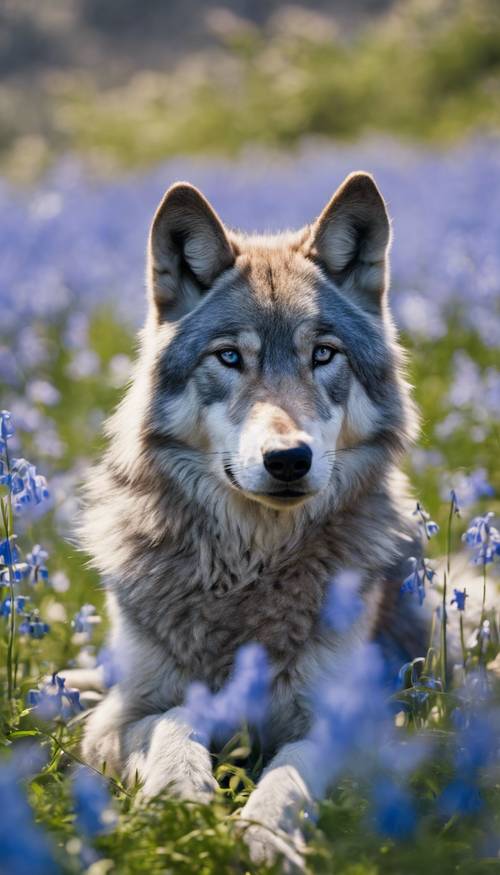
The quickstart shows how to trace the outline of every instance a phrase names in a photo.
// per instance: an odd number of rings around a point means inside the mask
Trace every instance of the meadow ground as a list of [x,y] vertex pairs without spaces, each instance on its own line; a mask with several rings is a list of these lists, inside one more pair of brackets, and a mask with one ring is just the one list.
[[[475,139],[447,151],[402,146],[391,140],[367,141],[353,147],[304,147],[292,157],[251,151],[237,160],[180,160],[110,180],[90,178],[75,159],[63,159],[30,191],[0,184],[1,406],[12,414],[2,418],[1,470],[3,521],[1,581],[2,671],[0,790],[0,873],[57,873],[216,873],[253,871],[233,819],[258,772],[254,757],[245,766],[245,729],[218,753],[215,766],[222,790],[209,808],[162,798],[149,806],[132,807],[134,792],[78,768],[79,698],[56,682],[40,689],[41,678],[72,664],[89,665],[105,658],[106,625],[99,582],[72,541],[78,484],[89,461],[101,451],[101,423],[121,395],[134,353],[133,333],[144,313],[143,258],[148,221],[164,189],[176,178],[188,178],[203,189],[226,222],[250,230],[297,226],[315,216],[347,172],[360,167],[375,173],[394,221],[392,305],[409,357],[409,372],[422,413],[422,434],[407,466],[417,497],[439,526],[437,534],[426,518],[431,566],[422,566],[403,584],[402,598],[422,598],[431,586],[444,596],[434,620],[434,649],[401,671],[397,688],[387,690],[376,650],[368,648],[353,663],[344,688],[319,696],[314,738],[335,779],[332,796],[320,806],[316,826],[304,824],[312,839],[306,862],[308,871],[368,875],[379,873],[487,873],[500,871],[500,804],[497,760],[500,718],[494,667],[499,648],[495,603],[486,602],[478,627],[464,632],[462,652],[452,678],[443,678],[443,629],[457,636],[469,617],[465,584],[481,593],[485,577],[498,581],[500,537],[488,512],[499,510],[500,318],[500,154],[497,139]],[[250,651],[225,694],[208,699],[209,722],[253,719],[265,693],[265,665]],[[445,584],[446,563],[433,575],[432,559],[458,553]]]

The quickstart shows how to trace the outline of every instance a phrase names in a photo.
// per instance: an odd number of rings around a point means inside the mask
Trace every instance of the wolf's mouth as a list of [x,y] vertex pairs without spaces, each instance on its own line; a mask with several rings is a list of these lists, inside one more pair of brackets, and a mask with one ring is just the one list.
[[287,489],[288,490],[282,490],[275,492],[271,492],[261,493],[264,495],[276,499],[288,499],[304,497],[310,494],[308,492],[291,490]]
[[[308,497],[310,493],[306,491],[301,491],[289,489],[281,489],[283,490],[265,492],[259,493],[255,493],[256,497],[260,495],[264,498],[269,498],[280,501],[280,500],[284,501],[294,499],[299,499]],[[226,463],[224,466],[224,471],[232,486],[240,491],[244,491],[236,479],[231,467]]]

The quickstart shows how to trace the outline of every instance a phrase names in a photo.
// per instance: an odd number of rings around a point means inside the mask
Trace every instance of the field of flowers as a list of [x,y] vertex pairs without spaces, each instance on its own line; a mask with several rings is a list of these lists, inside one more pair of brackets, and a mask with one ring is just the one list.
[[[248,758],[246,724],[265,717],[266,657],[256,646],[242,652],[229,687],[215,695],[193,689],[188,703],[208,743],[224,728],[234,738],[216,756],[215,769],[222,788],[214,805],[205,807],[162,798],[147,806],[133,806],[134,791],[85,768],[79,761],[78,740],[87,704],[55,674],[66,666],[104,663],[113,682],[99,582],[74,543],[73,528],[78,509],[78,483],[102,446],[101,426],[127,381],[134,352],[134,333],[144,314],[144,252],[148,222],[164,190],[174,179],[188,179],[201,187],[227,223],[248,230],[294,227],[314,218],[347,172],[361,168],[374,172],[393,216],[392,306],[409,355],[410,376],[422,414],[422,435],[407,464],[418,499],[432,516],[419,511],[429,542],[429,561],[402,583],[402,597],[424,600],[428,589],[437,591],[441,602],[428,635],[432,648],[412,665],[402,666],[396,686],[389,689],[376,645],[360,650],[341,688],[318,690],[317,717],[311,735],[335,789],[304,826],[312,841],[305,863],[308,871],[368,875],[379,873],[487,873],[500,871],[498,636],[495,597],[500,559],[500,538],[492,515],[499,510],[500,316],[500,154],[498,139],[477,139],[444,152],[410,148],[389,140],[366,141],[353,147],[304,147],[293,157],[250,150],[236,161],[174,160],[149,170],[108,179],[91,176],[75,158],[65,158],[34,189],[18,189],[0,180],[0,273],[1,491],[0,598],[1,646],[0,873],[8,875],[67,873],[222,873],[254,871],[235,827],[235,816],[258,773],[258,757]],[[443,664],[452,639],[457,640],[456,667],[447,674]],[[357,622],[356,607],[346,600],[341,614],[345,623]],[[325,622],[337,622],[339,604],[333,612],[325,605]],[[471,602],[480,604],[472,620]]]

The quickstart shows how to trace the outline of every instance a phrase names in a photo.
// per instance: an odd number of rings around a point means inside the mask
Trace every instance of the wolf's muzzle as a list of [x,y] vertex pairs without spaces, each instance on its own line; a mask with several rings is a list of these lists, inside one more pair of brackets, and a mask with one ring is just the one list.
[[296,481],[304,477],[310,470],[312,463],[312,450],[307,444],[302,443],[295,447],[284,449],[267,451],[263,453],[263,461],[265,469],[274,479],[288,483]]

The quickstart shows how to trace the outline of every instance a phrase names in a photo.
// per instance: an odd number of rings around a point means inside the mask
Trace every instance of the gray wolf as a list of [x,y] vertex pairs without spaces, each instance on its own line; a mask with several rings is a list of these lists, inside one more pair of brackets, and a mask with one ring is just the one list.
[[[305,736],[310,724],[310,693],[321,676],[334,681],[351,646],[381,634],[396,646],[418,648],[415,622],[397,600],[408,559],[419,550],[405,479],[397,466],[416,433],[417,418],[404,377],[404,359],[391,318],[387,296],[390,223],[384,202],[371,175],[360,172],[348,176],[315,222],[298,231],[269,236],[246,235],[227,229],[201,193],[189,184],[179,182],[167,191],[154,217],[149,238],[147,277],[149,309],[133,379],[123,400],[107,426],[109,447],[89,480],[81,540],[106,583],[112,647],[120,654],[122,677],[90,715],[83,740],[83,754],[90,763],[142,782],[143,799],[167,789],[186,799],[208,801],[216,788],[209,753],[196,737],[183,705],[187,685],[198,679],[217,690],[229,677],[236,647],[256,640],[266,647],[272,670],[272,696],[266,731],[269,759],[259,784],[247,801],[241,817],[262,822],[245,833],[254,860],[269,859],[281,847],[268,828],[296,833],[289,816],[324,792]],[[361,576],[360,593],[367,607],[363,620],[343,636],[325,629],[320,617],[326,589],[339,571],[355,568]]]

